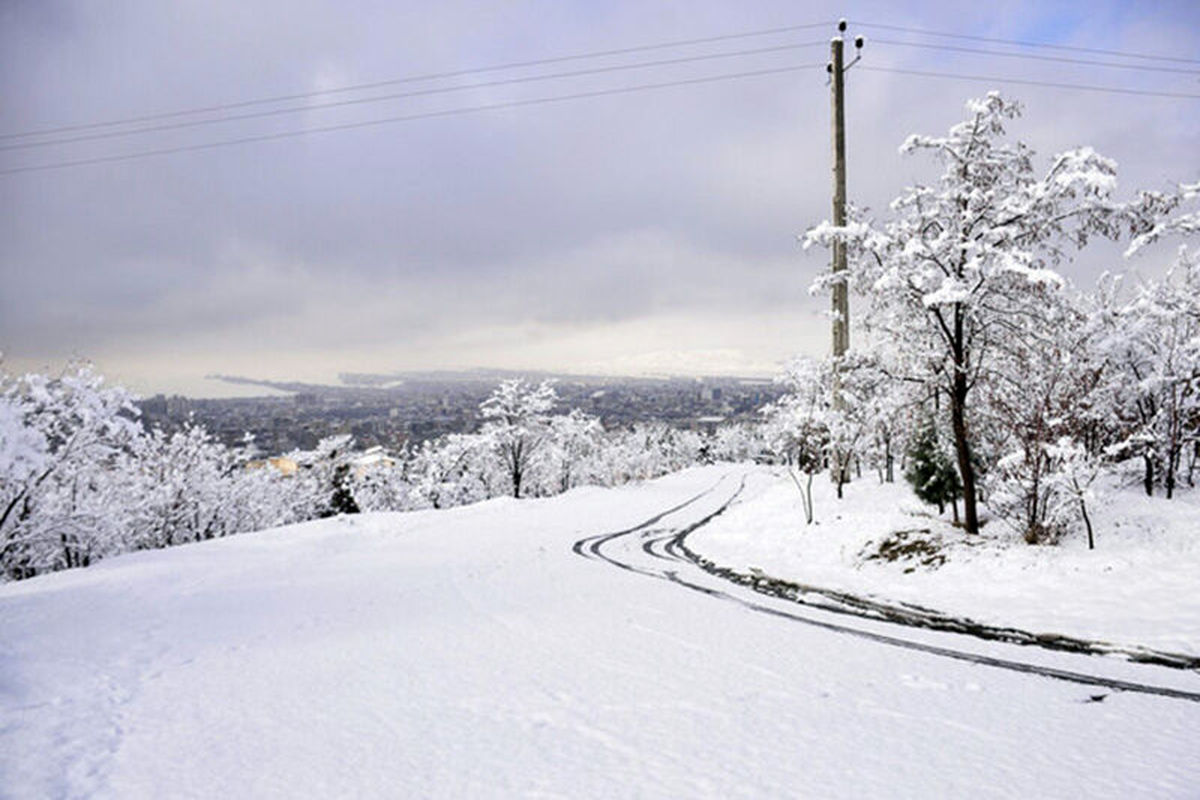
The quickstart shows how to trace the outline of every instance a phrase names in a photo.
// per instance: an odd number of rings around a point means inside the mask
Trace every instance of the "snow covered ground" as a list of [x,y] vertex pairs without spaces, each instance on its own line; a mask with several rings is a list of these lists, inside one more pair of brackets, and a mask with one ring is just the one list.
[[[1089,552],[1082,531],[1055,546],[1029,547],[1001,521],[991,521],[976,538],[948,524],[949,510],[938,520],[936,507],[921,504],[903,481],[882,485],[871,475],[844,486],[845,497],[839,502],[826,475],[813,480],[815,524],[805,526],[799,491],[780,469],[773,486],[695,534],[688,545],[718,563],[742,571],[754,567],[774,577],[870,596],[885,601],[905,601],[981,622],[1200,656],[1200,492],[1183,490],[1173,499],[1146,496],[1139,486],[1120,488],[1110,484],[1090,508],[1097,548]],[[921,563],[931,555],[893,561],[866,558],[890,532],[926,528],[946,560],[937,568]]]
[[[0,586],[0,794],[9,797],[848,797],[1195,797],[1200,786],[1200,702],[1092,686],[947,658],[800,622],[688,589],[668,576],[700,581],[652,551],[653,537],[690,524],[721,507],[747,469],[724,466],[691,470],[643,485],[614,490],[584,489],[540,501],[495,500],[454,510],[340,518],[167,550],[118,557],[89,568]],[[768,471],[752,469],[739,503],[693,535],[696,547],[717,545],[785,503]],[[585,536],[631,528],[693,498],[693,502],[630,534],[627,556],[665,565],[659,574],[581,557],[571,547]],[[1200,688],[1200,675],[1057,653],[1044,661]],[[876,623],[894,635],[935,636]],[[992,644],[989,653],[1029,650]]]

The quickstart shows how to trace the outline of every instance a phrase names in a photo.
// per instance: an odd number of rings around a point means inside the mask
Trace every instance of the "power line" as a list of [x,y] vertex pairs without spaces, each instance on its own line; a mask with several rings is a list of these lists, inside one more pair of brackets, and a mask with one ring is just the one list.
[[[211,149],[242,144],[280,140],[313,134],[355,129],[423,119],[455,116],[478,112],[541,105],[573,100],[708,83],[718,81],[792,72],[825,65],[819,64],[806,64],[742,72],[546,97],[397,116],[379,119],[281,132],[124,154],[2,169],[0,175],[45,171],[87,165],[122,162],[155,156]],[[860,64],[857,68],[869,71],[947,79],[1007,83],[1076,90],[1185,99],[1200,99],[1200,94],[1139,90],[1116,87],[1079,84],[875,66]]]
[[821,22],[777,27],[697,38],[675,40],[649,44],[506,63],[489,66],[451,71],[426,73],[316,91],[272,96],[242,101],[128,117],[99,122],[73,124],[20,132],[0,134],[0,139],[6,139],[63,133],[119,125],[153,121],[197,114],[233,110],[258,105],[379,88],[407,83],[461,77],[483,73],[656,50],[808,30],[829,26],[831,22]]
[[1200,99],[1200,94],[1132,89],[1117,87],[1055,82],[994,76],[975,75],[863,65],[859,65],[858,69],[871,71],[928,77],[990,82],[995,83],[1012,83],[1035,86],[1132,95],[1139,95],[1183,99]]
[[949,45],[874,38],[869,41],[874,44],[895,45],[909,47],[1013,58],[1127,69],[1193,75],[1200,75],[1199,69],[1115,62],[1028,53],[1010,52]]
[[215,118],[167,123],[125,130],[99,132],[50,140],[0,144],[0,151],[28,149],[136,135],[146,133],[189,128],[238,121],[393,100],[486,88],[639,69],[784,51],[827,45],[827,40],[683,57],[504,79],[449,87],[440,87],[369,97],[259,111]]
[[182,146],[149,150],[119,155],[82,159],[19,167],[0,170],[0,175],[43,171],[95,164],[120,162],[156,156],[211,149],[242,144],[271,141],[314,134],[362,128],[423,119],[455,116],[484,111],[534,106],[573,100],[708,83],[726,80],[787,73],[812,68],[824,67],[823,63],[813,63],[657,83],[646,84],[515,101],[465,107],[364,121],[282,132]]
[[855,20],[854,24],[862,28],[886,30],[945,38],[953,38],[1026,47],[1056,49],[1077,52],[1161,61],[1196,64],[1200,64],[1200,59],[1187,58],[1072,46],[1041,42],[1036,42],[987,37],[901,26],[864,22]]

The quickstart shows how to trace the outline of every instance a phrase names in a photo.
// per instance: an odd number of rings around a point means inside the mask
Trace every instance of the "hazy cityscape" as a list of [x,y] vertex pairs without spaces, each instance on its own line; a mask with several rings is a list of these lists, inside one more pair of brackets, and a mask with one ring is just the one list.
[[[473,433],[481,426],[479,407],[507,373],[490,371],[440,372],[387,375],[341,375],[342,385],[322,385],[291,382],[286,383],[225,376],[221,380],[244,385],[257,385],[278,395],[244,398],[194,398],[158,394],[140,401],[143,426],[174,432],[191,420],[202,425],[227,446],[242,444],[249,433],[258,452],[267,456],[312,448],[325,436],[352,434],[357,449],[381,446],[392,451],[451,433]],[[682,429],[705,429],[722,422],[759,420],[761,407],[785,393],[781,385],[765,379],[722,377],[671,377],[653,378],[537,375],[537,379],[553,379],[561,411],[579,409],[598,418],[607,430],[654,419]]]

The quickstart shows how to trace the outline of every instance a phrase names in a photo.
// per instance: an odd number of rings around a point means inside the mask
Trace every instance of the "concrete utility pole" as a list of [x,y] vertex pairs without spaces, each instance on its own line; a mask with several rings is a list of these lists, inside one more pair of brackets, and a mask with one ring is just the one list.
[[[827,67],[830,76],[833,156],[833,224],[840,227],[846,225],[846,179],[844,94],[845,82],[845,72],[862,57],[858,55],[850,65],[844,65],[844,41],[842,36],[848,24],[843,18],[838,24],[839,35],[831,40],[831,59]],[[835,358],[840,357],[849,349],[849,316],[848,287],[843,281],[832,286],[832,351]],[[832,270],[835,275],[846,270],[846,247],[844,242],[838,241],[833,244],[832,259]],[[863,44],[862,36],[855,39],[856,51],[861,51]],[[840,402],[835,390],[835,404]]]
[[[858,55],[849,65],[844,65],[844,44],[843,35],[848,23],[843,19],[838,22],[838,35],[831,40],[831,58],[827,68],[830,76],[833,156],[833,208],[832,221],[835,226],[842,227],[846,224],[845,110],[844,105],[845,72],[862,57]],[[832,378],[832,404],[835,410],[844,409],[839,368],[835,361],[846,354],[849,348],[849,315],[848,286],[843,280],[832,285],[832,352],[835,362]],[[844,455],[839,455],[830,462],[830,479],[836,484],[838,497],[842,497],[842,485],[848,482],[850,465]],[[844,241],[834,241],[831,267],[835,277],[847,270],[846,247]],[[861,51],[863,44],[862,36],[855,39],[856,51]]]

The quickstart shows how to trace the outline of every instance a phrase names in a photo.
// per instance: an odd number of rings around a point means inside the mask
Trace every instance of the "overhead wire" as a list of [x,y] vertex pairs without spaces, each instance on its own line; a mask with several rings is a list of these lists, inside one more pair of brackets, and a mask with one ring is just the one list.
[[1195,64],[1200,64],[1200,59],[1142,53],[1056,44],[1046,42],[1026,41],[982,36],[912,27],[876,23],[854,20],[852,24],[860,28],[885,30],[943,38],[960,39],[1018,46],[1032,48],[1046,48],[1077,52],[1150,60]]
[[1184,99],[1200,99],[1200,93],[1193,93],[1132,89],[1120,87],[1091,85],[995,76],[975,75],[927,70],[921,70],[860,64],[857,68],[862,70],[918,76],[998,83],[1012,83],[1026,85],[1087,91]]
[[[121,162],[162,155],[268,141],[417,120],[536,105],[788,72],[823,65],[811,64],[748,71],[448,109],[399,115],[378,119],[314,127],[117,154],[0,169],[0,175],[49,170],[92,164]],[[821,41],[763,47],[525,76],[446,87],[434,87],[414,91],[246,113],[209,119],[182,121],[118,131],[108,131],[45,141],[0,145],[0,151],[22,149],[125,136],[412,97],[508,85],[791,50],[825,44]],[[608,50],[520,62],[449,73],[434,73],[314,92],[294,94],[108,122],[44,129],[41,134],[99,128],[122,123],[165,119],[196,113],[242,108],[283,100],[309,98],[413,81],[480,73],[521,67],[814,28],[831,23],[814,23]],[[1200,99],[1200,93],[1153,90],[860,64],[860,70],[944,79],[1006,83],[1072,90],[1183,99]],[[984,55],[1193,74],[1200,74],[1199,70],[1111,62],[886,39],[871,40],[886,45],[931,48]],[[872,27],[920,34],[1101,53],[1126,57],[1192,63],[1193,60],[971,36],[870,23],[855,23],[864,28]],[[39,134],[33,133],[0,135],[0,140]]]
[[823,67],[825,63],[812,63],[662,82],[489,104],[402,115],[379,119],[279,132],[210,142],[140,151],[131,153],[0,169],[0,175],[46,171],[86,165],[122,162],[162,155],[204,150],[249,143],[272,141],[330,132],[371,127],[423,119],[455,116],[486,111],[534,106],[574,100],[709,83],[728,80],[794,72],[804,69]]
[[1011,52],[924,42],[905,41],[873,37],[868,41],[872,44],[879,44],[992,56],[1114,68],[1192,75],[1200,75],[1200,68],[1189,68],[1115,62],[1029,53]]
[[407,83],[463,77],[477,74],[627,54],[808,30],[834,25],[831,21],[818,22],[769,28],[703,37],[673,40],[655,43],[504,63],[482,67],[419,74],[313,91],[277,95],[259,98],[121,118],[104,121],[64,125],[20,132],[0,133],[0,140],[36,136],[160,120],[198,114],[226,111],[266,104],[379,88]]
[[82,142],[131,136],[147,133],[190,128],[239,121],[395,100],[519,84],[697,62],[795,50],[829,44],[826,40],[690,56],[510,78],[469,84],[423,89],[413,91],[244,113],[215,118],[165,123],[124,130],[99,132],[48,140],[0,144],[0,151],[23,150]]

